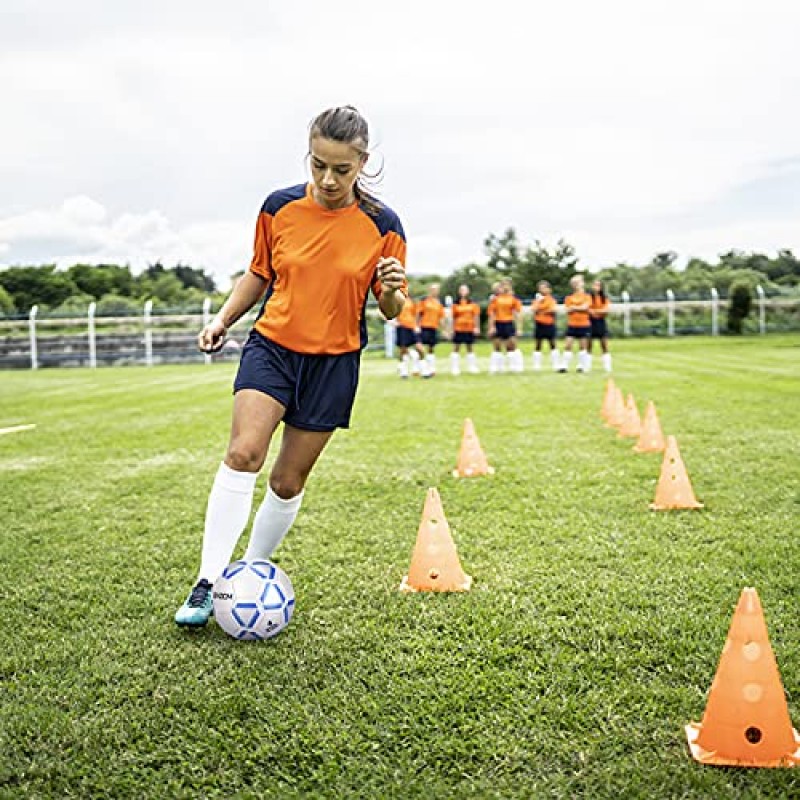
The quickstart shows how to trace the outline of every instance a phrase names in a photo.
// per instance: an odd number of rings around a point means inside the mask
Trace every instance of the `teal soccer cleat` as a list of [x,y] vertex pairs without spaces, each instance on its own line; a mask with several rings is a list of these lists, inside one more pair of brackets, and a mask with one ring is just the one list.
[[200,627],[205,626],[213,612],[212,599],[212,583],[202,578],[194,587],[184,603],[177,611],[175,617],[176,624],[182,627]]

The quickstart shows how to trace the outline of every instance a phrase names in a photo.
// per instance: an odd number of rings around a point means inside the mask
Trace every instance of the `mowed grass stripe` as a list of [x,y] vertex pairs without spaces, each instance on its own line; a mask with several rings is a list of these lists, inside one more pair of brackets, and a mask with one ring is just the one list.
[[[51,409],[55,438],[33,431],[27,441],[0,441],[0,465],[16,459],[45,459],[30,469],[4,472],[2,557],[4,625],[0,627],[0,672],[4,685],[0,722],[0,790],[10,796],[424,797],[790,796],[800,788],[797,772],[702,769],[689,759],[681,725],[700,716],[739,590],[750,583],[760,590],[795,724],[798,720],[798,555],[795,543],[797,450],[784,434],[800,421],[791,393],[798,372],[797,337],[767,337],[753,345],[707,340],[615,342],[615,379],[642,402],[651,393],[667,431],[677,434],[703,513],[649,513],[661,458],[636,454],[598,419],[604,375],[448,376],[445,357],[435,380],[399,382],[387,363],[367,358],[352,431],[336,434],[313,476],[300,517],[278,559],[295,583],[299,602],[293,625],[267,646],[241,646],[212,628],[195,637],[176,631],[170,619],[196,569],[205,499],[229,432],[231,367],[227,365],[96,371],[109,386],[130,379],[131,392],[76,396],[62,425]],[[402,597],[395,591],[409,560],[427,486],[439,487],[464,565],[477,582],[468,595]],[[497,474],[486,480],[458,481],[450,477],[466,415],[471,416]],[[13,392],[0,385],[0,403],[28,408],[75,371],[41,371],[28,387],[25,374],[13,374]],[[768,382],[748,368],[751,362],[774,363],[783,371]],[[704,372],[716,354],[727,354],[736,372]],[[186,392],[162,392],[154,380],[186,386]]]

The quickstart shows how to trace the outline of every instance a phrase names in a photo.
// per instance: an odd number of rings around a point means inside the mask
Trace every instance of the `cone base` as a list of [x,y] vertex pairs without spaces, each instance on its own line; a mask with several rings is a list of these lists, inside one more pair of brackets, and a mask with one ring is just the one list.
[[468,575],[464,575],[464,582],[460,584],[454,584],[433,588],[422,588],[413,586],[408,583],[408,575],[402,577],[401,583],[399,587],[399,591],[404,593],[431,592],[465,592],[470,590],[472,583],[472,577]]
[[661,447],[641,447],[637,444],[632,447],[632,451],[639,453],[646,453],[663,452],[665,448],[665,445]]
[[455,478],[478,477],[485,475],[492,475],[496,472],[493,467],[489,466],[484,470],[479,470],[461,471],[455,468],[452,472],[452,476]]
[[673,510],[699,510],[704,508],[704,504],[697,502],[690,504],[684,504],[680,505],[674,504],[663,505],[663,504],[654,503],[649,504],[649,509],[654,511]]
[[786,768],[800,765],[800,736],[794,728],[792,731],[797,748],[794,753],[789,753],[779,759],[767,761],[749,761],[720,756],[712,751],[706,751],[696,742],[703,726],[699,723],[690,723],[685,726],[688,744],[693,758],[700,763],[718,766],[756,767],[765,768]]

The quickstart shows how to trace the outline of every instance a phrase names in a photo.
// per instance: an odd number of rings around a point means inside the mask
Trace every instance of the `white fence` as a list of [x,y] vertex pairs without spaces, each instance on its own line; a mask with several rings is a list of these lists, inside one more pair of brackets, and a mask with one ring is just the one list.
[[[200,353],[196,346],[197,332],[211,319],[211,300],[206,298],[200,313],[155,313],[152,301],[145,302],[140,316],[97,317],[95,303],[89,304],[85,317],[63,317],[40,314],[37,306],[32,307],[26,319],[0,319],[0,367],[85,366],[93,368],[103,364],[143,364],[149,366],[159,363],[206,362],[236,359],[256,314],[254,310],[238,323],[221,353],[212,355]],[[690,333],[720,334],[720,312],[727,309],[727,303],[713,287],[707,300],[679,300],[670,289],[662,300],[633,301],[625,290],[611,308],[609,322],[613,335],[678,335]],[[768,298],[759,285],[756,289],[756,313],[751,315],[751,332],[767,333],[769,313],[771,330],[800,329],[800,298]],[[376,306],[368,309],[371,347],[392,358],[394,350],[394,324],[383,323]],[[530,309],[527,304],[523,316],[523,333],[529,333],[533,326]],[[558,306],[558,314],[564,320],[563,306]]]

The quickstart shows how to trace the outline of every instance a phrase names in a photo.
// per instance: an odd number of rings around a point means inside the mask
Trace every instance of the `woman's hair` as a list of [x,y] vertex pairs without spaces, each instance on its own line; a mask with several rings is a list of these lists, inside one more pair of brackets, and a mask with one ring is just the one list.
[[598,279],[593,283],[597,283],[601,286],[598,291],[595,291],[593,287],[591,292],[592,296],[599,296],[602,300],[606,300],[606,295],[603,282]]
[[[317,136],[351,145],[363,156],[368,156],[369,138],[369,130],[368,123],[355,107],[349,105],[327,109],[316,116],[309,125],[309,141]],[[373,181],[378,179],[382,171],[382,167],[373,175],[366,175],[362,170],[353,187],[357,202],[371,215],[377,215],[381,208],[381,203],[365,185],[365,177]]]

